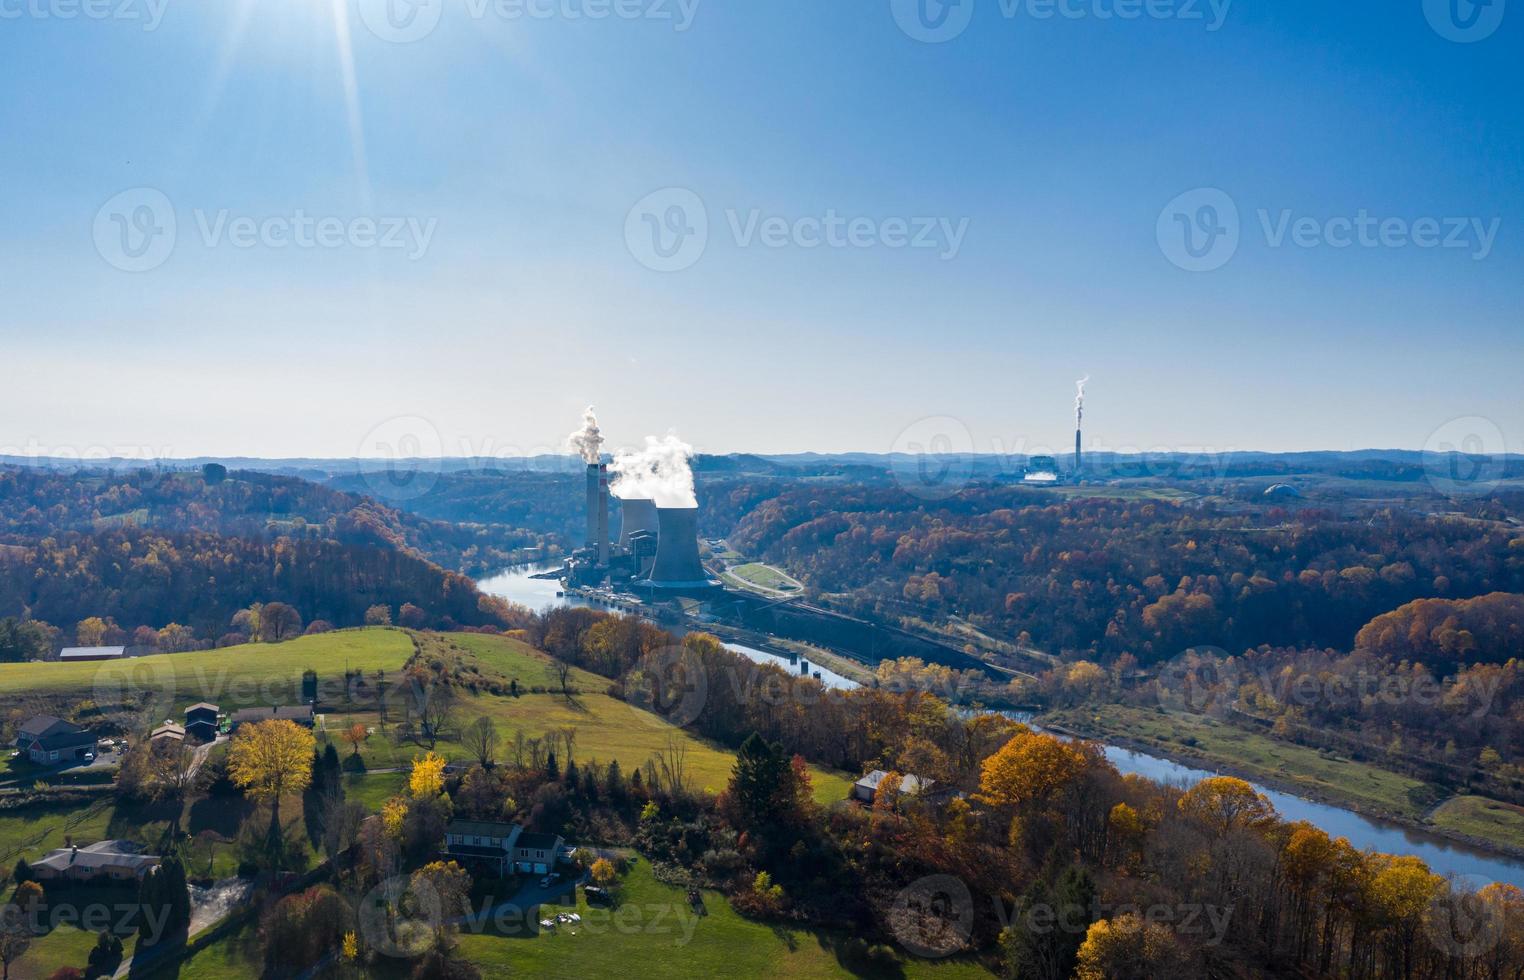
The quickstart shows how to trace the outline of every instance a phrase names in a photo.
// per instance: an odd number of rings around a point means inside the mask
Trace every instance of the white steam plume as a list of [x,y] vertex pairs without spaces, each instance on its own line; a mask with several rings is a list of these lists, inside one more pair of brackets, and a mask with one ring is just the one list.
[[697,507],[693,475],[690,463],[694,450],[673,432],[664,437],[647,436],[644,448],[618,451],[611,465],[615,477],[610,493],[622,499],[651,499],[659,507]]
[[1085,386],[1090,380],[1090,375],[1076,381],[1077,393],[1075,402],[1076,418],[1077,428],[1082,424],[1083,418],[1085,391]]
[[600,452],[603,441],[593,406],[588,406],[584,413],[582,428],[568,436],[567,445],[580,456],[585,463],[594,464],[600,462]]

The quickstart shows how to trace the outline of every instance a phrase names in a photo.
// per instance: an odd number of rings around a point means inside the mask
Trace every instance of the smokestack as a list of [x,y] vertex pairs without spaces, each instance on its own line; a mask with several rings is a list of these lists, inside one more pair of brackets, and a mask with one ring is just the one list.
[[657,511],[659,528],[657,550],[650,578],[651,585],[670,587],[701,587],[711,585],[699,559],[697,525],[698,507],[659,507]]
[[589,463],[586,468],[586,526],[585,547],[590,548],[596,547],[598,531],[598,506],[600,495],[600,469],[598,463]]
[[655,503],[649,499],[632,498],[621,500],[621,531],[618,543],[621,549],[628,549],[630,545],[630,536],[637,531],[646,530],[654,533],[659,531],[658,512]]
[[1075,438],[1075,472],[1077,476],[1082,470],[1082,433],[1080,429],[1076,429]]
[[608,567],[609,562],[609,539],[608,516],[609,484],[606,464],[600,463],[598,467],[597,524],[597,543],[600,566]]
[[1076,478],[1082,473],[1082,430],[1085,394],[1085,387],[1091,378],[1087,375],[1076,382],[1077,392],[1075,403],[1076,421],[1074,473]]

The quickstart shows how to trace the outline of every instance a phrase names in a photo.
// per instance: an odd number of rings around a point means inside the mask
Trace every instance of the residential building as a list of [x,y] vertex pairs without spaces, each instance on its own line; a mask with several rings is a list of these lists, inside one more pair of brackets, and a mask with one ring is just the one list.
[[101,877],[122,880],[140,879],[161,862],[160,856],[144,854],[141,846],[128,841],[118,840],[106,840],[83,848],[76,846],[57,849],[30,865],[37,878],[44,880],[65,880],[84,881]]
[[150,741],[155,742],[167,741],[184,742],[186,735],[186,730],[183,726],[170,722],[166,722],[153,730],[150,737]]
[[[875,801],[878,789],[883,780],[889,773],[883,770],[874,770],[854,783],[852,790],[852,798],[871,806]],[[935,782],[912,774],[901,774],[898,792],[901,797],[912,797],[928,792]]]
[[184,729],[187,735],[201,742],[211,742],[215,740],[219,724],[219,706],[203,702],[193,705],[186,709]]
[[563,838],[556,835],[525,831],[521,826],[512,823],[479,821],[455,821],[447,826],[444,855],[466,866],[489,870],[498,875],[510,873],[547,874],[563,858],[565,849]]
[[114,660],[124,658],[127,649],[123,646],[97,646],[95,647],[72,647],[62,649],[59,655],[59,660],[63,662],[85,662]]
[[39,715],[28,720],[18,730],[14,745],[38,765],[53,765],[79,761],[88,755],[93,757],[97,748],[96,736],[82,727],[50,715]]

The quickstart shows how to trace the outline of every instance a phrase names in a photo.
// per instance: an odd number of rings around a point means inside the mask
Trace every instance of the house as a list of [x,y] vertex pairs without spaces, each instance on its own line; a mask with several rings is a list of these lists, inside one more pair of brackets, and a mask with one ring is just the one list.
[[162,742],[184,742],[186,735],[186,730],[183,726],[170,722],[166,722],[154,729],[150,736],[150,741],[155,743]]
[[[874,770],[854,783],[851,794],[852,798],[868,805],[873,805],[879,786],[889,773],[883,770]],[[918,796],[928,791],[935,782],[912,774],[901,774],[898,793],[903,797]]]
[[83,848],[76,846],[57,849],[30,865],[37,879],[85,881],[100,877],[122,880],[140,879],[160,863],[161,857],[142,853],[142,847],[129,841],[107,840]]
[[98,646],[94,647],[72,647],[62,649],[59,655],[59,660],[63,662],[82,662],[101,661],[121,659],[125,656],[126,650],[124,646]]
[[219,706],[203,702],[193,705],[186,709],[184,729],[187,735],[201,742],[214,742],[217,735],[219,715]]
[[562,859],[565,848],[563,839],[556,835],[530,832],[515,824],[483,821],[454,821],[447,826],[444,855],[466,866],[484,867],[499,875],[511,872],[538,874],[546,874]]
[[517,824],[482,821],[453,821],[446,828],[444,855],[467,867],[484,868],[500,876],[512,869],[514,847],[523,829]]
[[230,729],[235,732],[240,725],[273,720],[288,720],[304,727],[312,728],[315,723],[315,714],[312,705],[274,706],[267,708],[250,708],[237,711],[232,714],[230,720]]
[[36,764],[51,765],[81,761],[87,755],[93,757],[97,749],[96,736],[79,726],[50,715],[39,715],[28,720],[18,729],[14,744]]

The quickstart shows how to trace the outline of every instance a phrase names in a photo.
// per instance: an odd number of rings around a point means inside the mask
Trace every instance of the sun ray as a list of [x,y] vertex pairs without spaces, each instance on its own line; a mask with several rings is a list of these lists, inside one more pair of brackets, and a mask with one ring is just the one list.
[[329,0],[339,58],[339,68],[342,76],[353,160],[361,206],[367,213],[372,210],[371,191],[367,160],[363,120],[360,106],[351,39],[347,0]]

